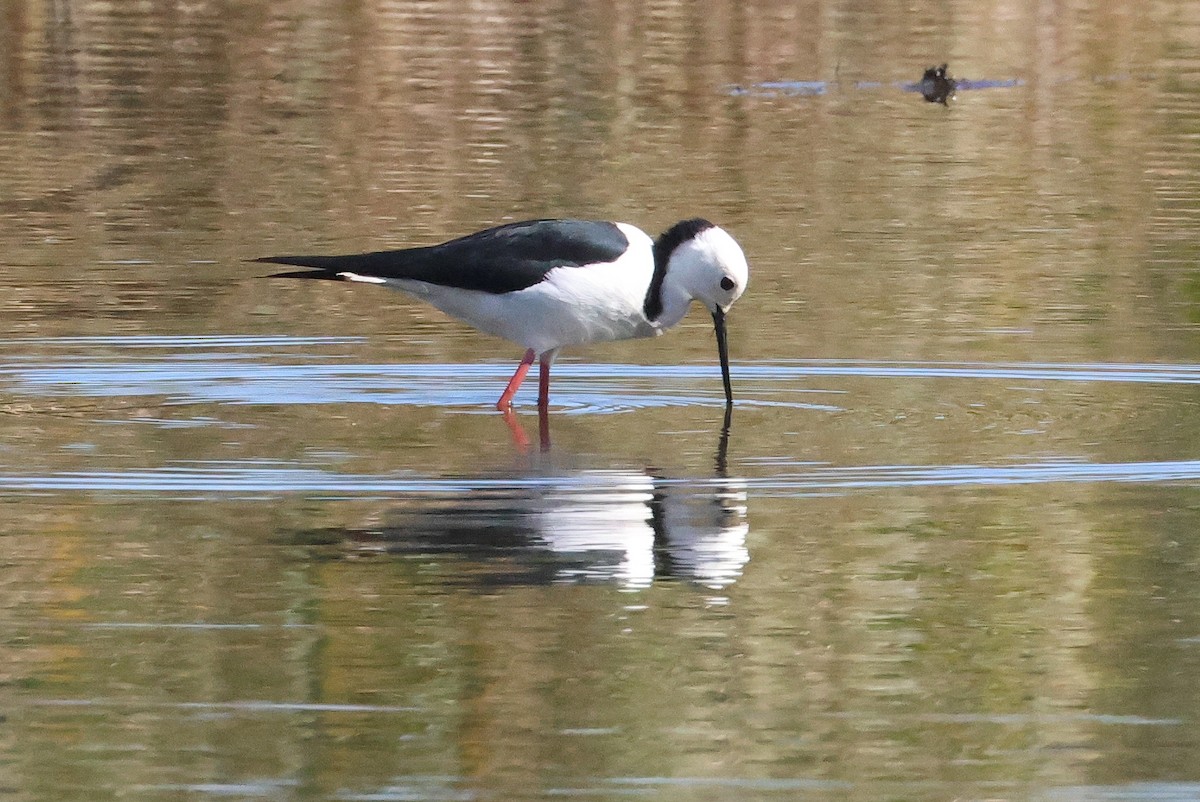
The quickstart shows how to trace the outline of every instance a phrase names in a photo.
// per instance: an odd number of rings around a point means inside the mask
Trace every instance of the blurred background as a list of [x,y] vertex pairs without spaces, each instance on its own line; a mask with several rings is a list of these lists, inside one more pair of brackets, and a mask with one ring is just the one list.
[[[14,799],[618,799],[1197,799],[1200,467],[1196,385],[1200,382],[1200,6],[1183,0],[1044,2],[276,2],[0,0],[0,613],[0,792]],[[698,311],[669,336],[566,351],[557,363],[551,449],[538,451],[532,386],[518,397],[518,420],[536,444],[523,451],[491,407],[521,352],[403,296],[366,287],[266,281],[253,257],[286,252],[340,253],[429,244],[514,219],[569,216],[627,221],[654,233],[695,214],[724,225],[746,249],[752,281],[729,319],[736,411],[727,439],[710,322]],[[944,106],[914,91],[926,68],[944,63],[961,87]]]

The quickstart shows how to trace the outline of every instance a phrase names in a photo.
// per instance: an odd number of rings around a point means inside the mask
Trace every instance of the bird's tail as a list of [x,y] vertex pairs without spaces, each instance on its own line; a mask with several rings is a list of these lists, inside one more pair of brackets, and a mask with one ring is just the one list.
[[334,272],[326,270],[298,270],[296,271],[286,271],[262,276],[262,278],[291,279],[309,279],[339,281],[346,280],[345,277]]
[[286,271],[272,274],[262,277],[267,278],[308,279],[340,281],[347,278],[339,273],[340,266],[332,262],[337,257],[313,256],[273,256],[254,259],[254,262],[297,266],[307,268],[303,270]]

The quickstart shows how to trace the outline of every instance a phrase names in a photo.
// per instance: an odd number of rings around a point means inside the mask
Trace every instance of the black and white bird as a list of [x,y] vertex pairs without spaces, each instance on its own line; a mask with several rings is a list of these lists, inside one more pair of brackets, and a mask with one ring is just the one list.
[[270,277],[350,281],[381,285],[409,293],[480,330],[506,339],[528,349],[496,405],[507,410],[535,358],[540,359],[539,407],[548,405],[550,365],[562,347],[658,335],[679,323],[696,300],[712,314],[727,405],[732,405],[725,320],[726,311],[745,292],[749,269],[742,249],[727,232],[705,219],[693,218],[676,223],[654,240],[636,226],[618,222],[546,219],[505,224],[433,246],[339,256],[271,256],[255,261],[304,267],[308,270],[277,273]]

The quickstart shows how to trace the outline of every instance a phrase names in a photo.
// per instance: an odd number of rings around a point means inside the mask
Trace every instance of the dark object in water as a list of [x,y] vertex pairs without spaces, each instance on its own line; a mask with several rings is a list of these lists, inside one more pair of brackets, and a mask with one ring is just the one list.
[[919,92],[931,102],[939,102],[945,104],[960,91],[1019,87],[1025,85],[1025,80],[1019,78],[997,79],[982,79],[950,78],[946,75],[947,65],[927,69],[921,81],[888,83],[870,80],[860,80],[842,83],[816,80],[787,80],[769,81],[748,85],[734,85],[727,88],[733,96],[772,97],[781,95],[787,97],[812,96],[824,96],[844,89],[869,90],[892,87],[908,92]]
[[953,79],[947,76],[948,63],[926,69],[921,80],[918,85],[919,90],[926,101],[948,105],[948,100],[954,96],[958,83]]

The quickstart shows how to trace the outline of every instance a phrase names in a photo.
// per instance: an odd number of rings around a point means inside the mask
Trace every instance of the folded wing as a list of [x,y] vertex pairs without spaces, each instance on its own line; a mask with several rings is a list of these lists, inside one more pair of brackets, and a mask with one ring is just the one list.
[[542,281],[548,271],[558,267],[580,267],[610,263],[620,257],[630,244],[618,226],[610,222],[571,220],[534,220],[499,226],[433,246],[341,256],[276,256],[260,258],[254,261],[305,267],[309,270],[277,273],[269,277],[389,282],[396,280],[419,281],[434,285],[499,294],[525,289]]

